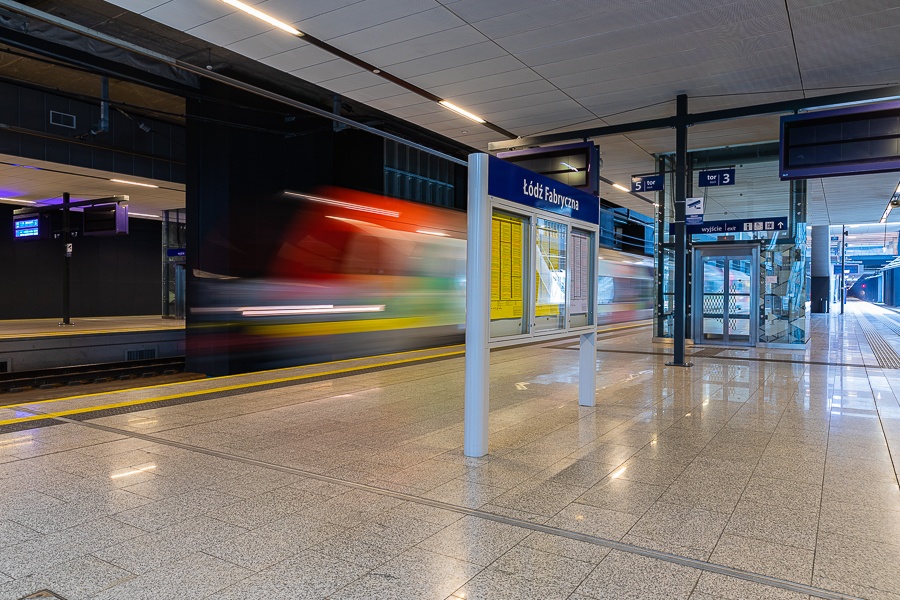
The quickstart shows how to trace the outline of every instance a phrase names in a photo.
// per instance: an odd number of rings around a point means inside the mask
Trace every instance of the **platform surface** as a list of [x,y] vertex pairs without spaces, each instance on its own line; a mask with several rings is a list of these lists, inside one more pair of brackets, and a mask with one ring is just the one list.
[[846,315],[815,316],[812,342],[803,350],[691,348],[693,368],[667,366],[672,346],[651,343],[650,327],[609,330],[598,339],[597,407],[578,407],[576,339],[491,352],[490,453],[478,459],[462,455],[464,372],[461,346],[78,397],[36,401],[0,409],[0,599],[15,599],[44,588],[70,600],[316,598],[347,599],[694,599],[900,598],[900,488],[893,458],[900,452],[900,369],[890,365],[900,348],[900,316],[870,305],[850,304]]
[[157,315],[138,315],[136,316],[108,317],[77,317],[71,319],[71,326],[60,325],[62,318],[54,319],[38,319],[0,320],[0,340],[13,338],[59,336],[154,331],[183,330],[185,325],[184,320],[163,318]]

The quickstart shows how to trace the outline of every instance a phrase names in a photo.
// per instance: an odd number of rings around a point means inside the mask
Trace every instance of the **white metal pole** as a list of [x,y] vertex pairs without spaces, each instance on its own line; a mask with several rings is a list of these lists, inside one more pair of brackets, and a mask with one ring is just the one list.
[[491,269],[491,209],[487,194],[488,184],[488,155],[472,153],[469,157],[468,176],[466,314],[465,368],[464,451],[464,455],[472,457],[484,456],[488,451],[489,378],[490,353],[489,348]]
[[580,335],[579,362],[579,406],[595,406],[596,386],[596,351],[597,333],[595,328],[593,331]]

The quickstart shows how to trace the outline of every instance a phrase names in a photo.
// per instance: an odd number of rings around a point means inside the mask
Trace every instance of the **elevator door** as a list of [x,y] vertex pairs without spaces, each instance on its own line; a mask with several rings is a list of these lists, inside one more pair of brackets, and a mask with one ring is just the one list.
[[756,346],[758,327],[759,269],[758,246],[732,246],[695,247],[695,285],[693,330],[695,344]]

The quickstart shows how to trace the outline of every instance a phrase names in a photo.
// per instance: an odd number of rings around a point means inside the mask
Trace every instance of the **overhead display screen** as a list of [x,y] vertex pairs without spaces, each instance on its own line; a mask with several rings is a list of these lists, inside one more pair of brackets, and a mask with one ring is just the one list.
[[39,218],[34,215],[30,215],[24,218],[14,218],[14,237],[18,239],[21,238],[36,238],[40,237]]
[[900,102],[884,102],[874,104],[781,117],[780,176],[782,180],[849,175],[900,170]]

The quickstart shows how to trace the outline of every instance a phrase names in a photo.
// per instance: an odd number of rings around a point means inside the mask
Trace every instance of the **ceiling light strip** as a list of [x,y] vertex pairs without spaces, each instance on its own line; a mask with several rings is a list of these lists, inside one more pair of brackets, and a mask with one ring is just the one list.
[[112,178],[109,180],[112,182],[131,185],[144,187],[151,188],[159,188],[158,185],[151,184],[132,181]]
[[267,14],[237,0],[222,0],[223,2],[248,14],[265,22],[290,34],[301,37],[305,34],[284,22],[277,19]]
[[491,129],[511,139],[517,138],[518,136],[463,109],[424,89],[417,86],[387,72],[382,69],[309,34],[295,29],[262,12],[243,4],[237,0],[221,0],[221,1],[293,34],[302,37],[308,43],[395,84],[409,91],[438,104],[462,116]]

